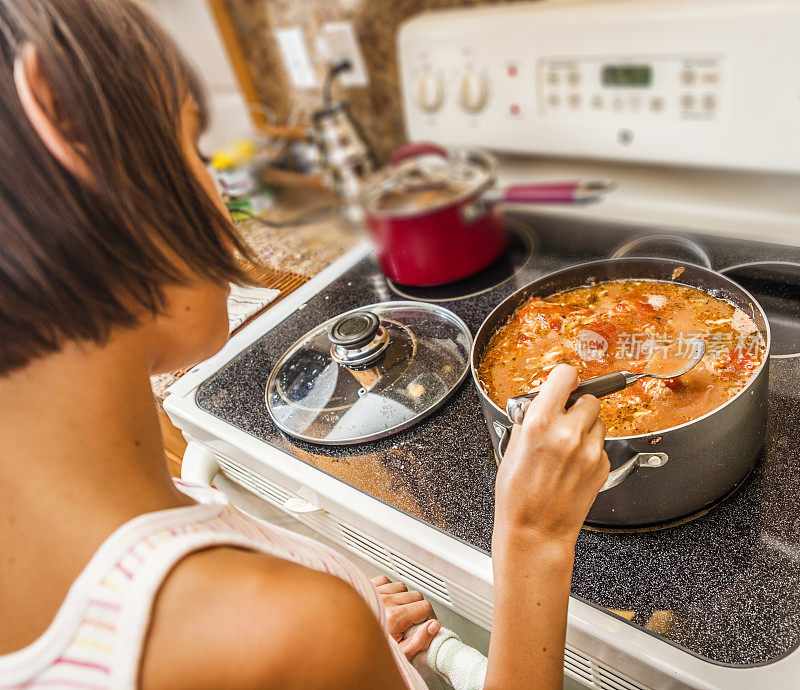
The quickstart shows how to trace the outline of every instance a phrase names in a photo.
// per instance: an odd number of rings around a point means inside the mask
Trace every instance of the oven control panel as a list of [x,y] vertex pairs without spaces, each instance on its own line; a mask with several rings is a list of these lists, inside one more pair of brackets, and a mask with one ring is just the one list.
[[541,2],[423,13],[401,26],[398,43],[404,113],[408,138],[452,145],[474,145],[510,153],[599,158],[753,170],[800,172],[800,2],[793,0],[590,0],[545,0]]
[[569,118],[573,121],[590,124],[604,118],[607,122],[621,121],[656,122],[691,120],[713,121],[720,116],[724,61],[721,56],[707,55],[678,57],[641,56],[613,61],[601,57],[580,59],[556,58],[542,60],[536,80],[541,116],[549,118]]

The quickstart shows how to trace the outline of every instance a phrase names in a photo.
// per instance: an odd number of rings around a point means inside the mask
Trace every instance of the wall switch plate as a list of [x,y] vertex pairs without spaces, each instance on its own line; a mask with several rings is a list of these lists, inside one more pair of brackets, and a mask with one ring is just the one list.
[[338,75],[338,82],[345,87],[365,87],[370,83],[364,61],[352,22],[331,22],[323,25],[317,38],[316,45],[319,58],[324,62],[333,63],[345,58],[350,60],[352,69]]
[[295,87],[300,88],[313,88],[317,86],[317,80],[303,34],[300,28],[296,27],[280,28],[276,30],[276,36],[285,67]]

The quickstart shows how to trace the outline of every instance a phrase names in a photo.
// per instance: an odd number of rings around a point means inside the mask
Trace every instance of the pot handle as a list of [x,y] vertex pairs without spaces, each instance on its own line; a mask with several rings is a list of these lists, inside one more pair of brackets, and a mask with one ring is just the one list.
[[394,153],[390,159],[390,164],[395,165],[404,160],[409,158],[427,154],[433,155],[437,155],[443,158],[448,158],[448,153],[446,149],[432,142],[411,142],[401,147]]
[[[649,468],[658,468],[666,464],[669,458],[666,453],[637,453],[621,466],[610,472],[608,477],[598,493],[604,492],[617,486],[630,476],[636,467]],[[508,446],[512,428],[493,421],[493,427],[498,436],[498,444],[496,460],[498,467],[503,459]]]
[[538,203],[587,203],[599,201],[606,194],[616,188],[616,183],[610,180],[590,180],[586,181],[574,181],[557,183],[533,183],[512,185],[499,190],[491,190],[484,195],[484,201],[491,203],[533,204]]
[[624,481],[633,471],[636,467],[651,468],[657,468],[663,466],[669,459],[667,453],[636,453],[631,459],[615,470],[611,471],[604,485],[600,488],[599,492],[603,492],[615,487]]
[[498,436],[498,443],[496,463],[499,466],[503,459],[509,444],[512,428],[497,422],[493,422],[493,427]]
[[618,249],[611,256],[612,259],[621,258],[626,256],[637,250],[644,245],[648,244],[661,243],[674,245],[689,251],[698,259],[700,264],[710,270],[713,270],[711,261],[706,251],[695,242],[684,237],[676,235],[662,234],[637,238],[629,242]]

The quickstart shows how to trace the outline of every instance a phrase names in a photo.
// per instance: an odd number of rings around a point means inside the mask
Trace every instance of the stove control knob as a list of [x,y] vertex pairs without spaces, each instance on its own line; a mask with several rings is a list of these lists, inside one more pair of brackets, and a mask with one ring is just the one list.
[[459,103],[462,109],[469,113],[476,114],[484,109],[488,101],[489,90],[486,77],[473,69],[469,68],[462,73],[459,89]]
[[444,88],[441,79],[436,75],[429,71],[425,71],[418,77],[416,85],[416,103],[424,112],[433,113],[440,109],[444,101]]

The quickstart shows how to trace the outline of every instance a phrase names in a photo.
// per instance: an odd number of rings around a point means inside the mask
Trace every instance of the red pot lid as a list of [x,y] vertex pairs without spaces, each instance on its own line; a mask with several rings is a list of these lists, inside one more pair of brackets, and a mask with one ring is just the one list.
[[411,217],[425,214],[461,201],[489,187],[494,183],[496,175],[496,162],[491,154],[479,150],[455,148],[445,149],[433,144],[417,143],[400,149],[392,158],[392,162],[368,179],[363,189],[362,196],[367,211],[374,216],[391,217]]

